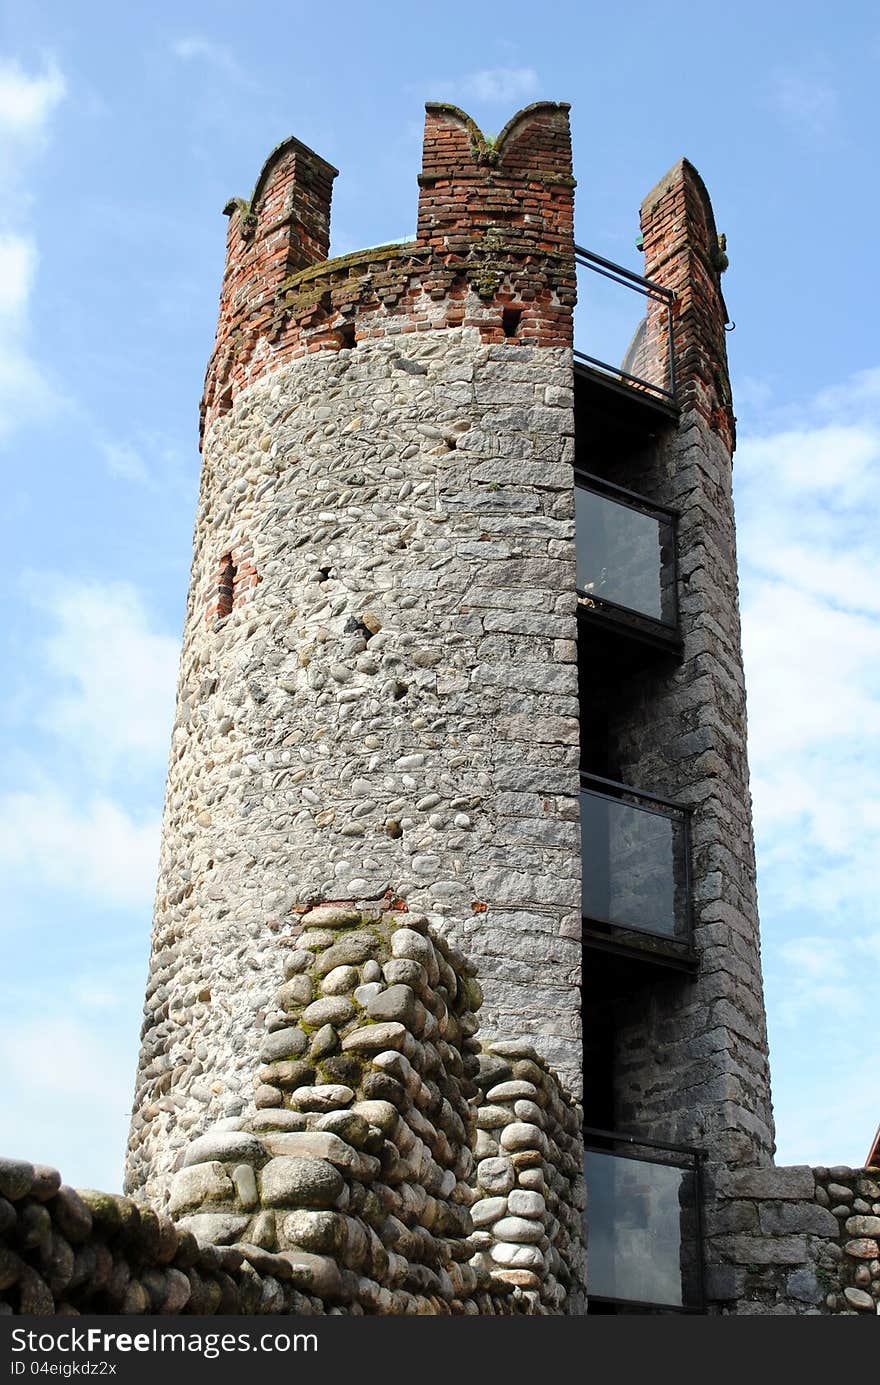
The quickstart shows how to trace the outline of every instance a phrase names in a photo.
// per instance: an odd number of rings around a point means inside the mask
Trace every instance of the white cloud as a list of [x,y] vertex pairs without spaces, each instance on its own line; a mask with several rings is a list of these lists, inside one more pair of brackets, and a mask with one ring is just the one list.
[[36,246],[32,238],[18,232],[0,230],[0,440],[23,423],[44,415],[55,407],[57,400],[52,387],[30,352],[27,340],[28,307],[35,277],[38,258]]
[[840,939],[821,935],[806,935],[794,938],[778,947],[778,954],[786,973],[786,992],[779,1006],[779,1015],[783,1023],[794,1026],[806,1012],[820,1012],[826,1017],[851,1020],[872,1013],[869,989],[853,983],[854,977],[880,960],[880,929],[871,934],[848,933],[844,950]]
[[817,73],[785,70],[777,73],[771,81],[769,95],[771,104],[786,123],[798,133],[808,138],[810,142],[824,144],[836,130],[839,122],[839,101],[837,91],[827,79]]
[[38,262],[37,248],[32,236],[11,225],[12,215],[20,215],[29,202],[24,190],[25,175],[31,160],[46,140],[50,119],[65,93],[65,81],[55,62],[48,63],[41,73],[29,74],[13,61],[0,61],[0,218],[6,225],[0,224],[0,441],[24,423],[39,419],[53,410],[58,402],[54,390],[31,351],[28,339],[28,312]]
[[18,233],[0,231],[0,322],[5,332],[21,323],[24,318],[35,276],[37,261],[36,245],[30,237]]
[[159,845],[160,819],[152,815],[139,823],[109,797],[95,796],[83,802],[69,800],[56,788],[51,786],[9,793],[0,798],[0,817],[4,825],[0,841],[0,857],[9,887],[16,878],[49,886],[81,898],[93,897],[102,907],[115,906],[148,910],[155,884]]
[[42,720],[46,730],[76,746],[93,770],[105,776],[117,772],[151,771],[165,760],[169,739],[179,648],[178,639],[154,629],[141,597],[130,584],[61,581],[56,577],[31,575],[28,582],[32,602],[49,617],[51,628],[41,647],[50,683],[44,690]]
[[[862,1160],[877,1116],[861,1091],[852,1091],[849,1076],[866,1058],[856,1035],[867,1031],[880,1006],[877,961],[880,954],[880,916],[875,885],[880,848],[880,519],[880,370],[870,369],[800,405],[795,426],[788,415],[743,432],[735,469],[742,604],[758,870],[780,1159],[827,1161]],[[808,1026],[812,1039],[808,1048],[799,1037]]]
[[29,74],[15,61],[0,61],[0,133],[7,138],[33,142],[45,135],[50,118],[67,91],[63,75],[55,62],[50,60],[39,74]]
[[102,443],[102,450],[108,471],[111,476],[143,484],[148,482],[150,474],[146,463],[140,452],[129,443]]
[[484,104],[512,104],[533,99],[540,85],[538,73],[532,67],[497,67],[478,70],[458,77],[437,81],[431,84],[437,95],[459,101],[472,101]]

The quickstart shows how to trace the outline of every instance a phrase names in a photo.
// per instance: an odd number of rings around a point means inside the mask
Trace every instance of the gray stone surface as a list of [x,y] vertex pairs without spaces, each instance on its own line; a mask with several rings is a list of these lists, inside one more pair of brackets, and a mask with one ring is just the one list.
[[[324,351],[296,361],[246,389],[205,438],[202,488],[170,765],[146,1029],[128,1174],[130,1186],[161,1202],[169,1168],[182,1144],[219,1118],[248,1110],[259,1039],[251,1018],[279,985],[277,935],[289,926],[291,906],[315,898],[371,897],[391,887],[456,939],[479,966],[486,993],[485,1025],[499,1034],[526,1035],[572,1080],[579,1078],[578,941],[579,862],[575,836],[554,845],[545,828],[569,820],[578,785],[576,670],[555,651],[575,633],[570,354],[562,349],[482,346],[474,329],[451,329],[406,341],[406,356],[425,367],[416,375],[393,368],[401,346],[392,336],[337,354]],[[244,604],[212,628],[205,620],[222,554],[249,542],[260,581]],[[344,932],[329,970],[365,960]],[[504,784],[528,771],[535,790],[510,794]],[[344,914],[327,914],[328,931],[344,930]],[[504,458],[499,480],[482,470]],[[558,403],[544,403],[550,386],[559,386]],[[512,465],[535,463],[518,481]]]

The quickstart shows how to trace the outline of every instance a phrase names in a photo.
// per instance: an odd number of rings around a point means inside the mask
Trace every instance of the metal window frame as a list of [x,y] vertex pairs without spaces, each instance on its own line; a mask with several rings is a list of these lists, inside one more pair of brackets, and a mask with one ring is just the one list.
[[[695,1231],[697,1247],[696,1266],[697,1301],[693,1304],[674,1305],[598,1295],[591,1296],[589,1292],[589,1268],[587,1282],[587,1300],[634,1308],[642,1308],[680,1314],[702,1314],[706,1312],[704,1186],[704,1167],[708,1156],[705,1148],[640,1137],[629,1132],[611,1131],[597,1127],[583,1126],[584,1153],[592,1152],[635,1161],[684,1169],[692,1172],[694,1177]],[[683,1159],[658,1160],[626,1150],[620,1151],[603,1147],[596,1140],[605,1140],[650,1150],[682,1155]],[[587,1244],[589,1248],[589,1197],[585,1214]]]
[[665,305],[667,313],[668,349],[668,388],[657,385],[607,362],[576,349],[573,353],[575,358],[595,367],[620,381],[626,381],[677,407],[677,384],[674,342],[674,305],[676,298],[674,291],[576,244],[574,248],[576,264],[602,276],[651,300]]
[[598,607],[647,622],[657,630],[680,637],[679,578],[679,553],[678,530],[680,512],[676,509],[653,501],[642,495],[587,471],[575,465],[575,486],[657,519],[670,525],[672,536],[672,592],[673,618],[669,620],[655,617],[576,587],[577,596],[596,602]]
[[[691,854],[692,850],[691,822],[694,810],[692,806],[654,794],[624,783],[586,772],[579,771],[580,792],[588,792],[599,798],[617,803],[624,802],[623,793],[645,801],[625,805],[639,810],[669,819],[674,813],[679,815],[683,831],[683,838],[685,907],[682,933],[671,935],[666,932],[625,924],[615,920],[582,914],[582,924],[597,924],[616,929],[623,933],[650,937],[690,949],[693,945],[693,884]],[[609,793],[590,787],[593,783],[619,792]],[[650,807],[653,803],[661,807]]]

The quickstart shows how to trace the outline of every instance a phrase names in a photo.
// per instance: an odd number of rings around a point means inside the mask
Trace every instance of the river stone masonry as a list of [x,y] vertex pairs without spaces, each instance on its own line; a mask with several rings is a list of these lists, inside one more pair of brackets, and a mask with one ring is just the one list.
[[[345,1311],[428,1315],[490,1311],[479,1303],[501,1297],[536,1313],[576,1311],[584,1292],[581,1114],[528,1043],[499,1043],[481,1054],[476,1013],[483,1000],[472,964],[429,926],[426,918],[403,911],[333,904],[306,911],[294,938],[281,939],[286,977],[269,1014],[252,1116],[224,1120],[189,1145],[170,1185],[168,1211],[202,1243],[243,1242],[286,1254],[296,1285]],[[481,1099],[479,1083],[493,1090]]]

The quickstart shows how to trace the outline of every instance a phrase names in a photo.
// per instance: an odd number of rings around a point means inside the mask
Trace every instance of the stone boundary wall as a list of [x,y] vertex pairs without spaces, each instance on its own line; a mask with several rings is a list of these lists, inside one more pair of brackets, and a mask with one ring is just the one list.
[[790,1166],[746,1169],[716,1175],[716,1203],[708,1209],[707,1230],[716,1263],[709,1268],[708,1295],[724,1315],[860,1315],[880,1312],[880,1168]]
[[270,1254],[255,1246],[201,1246],[193,1234],[167,1218],[122,1196],[62,1186],[57,1170],[19,1160],[0,1159],[0,1314],[47,1315],[106,1314],[283,1314],[307,1316],[326,1313],[322,1299],[301,1292],[294,1282],[294,1269],[288,1257]]

